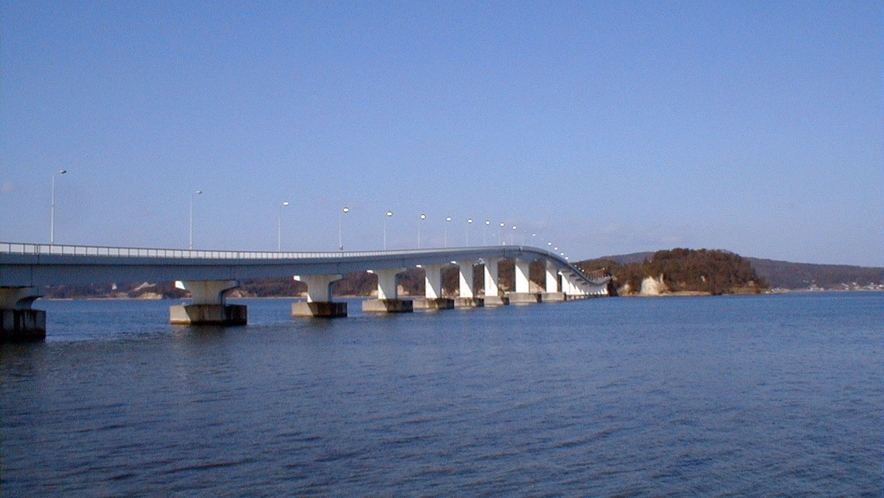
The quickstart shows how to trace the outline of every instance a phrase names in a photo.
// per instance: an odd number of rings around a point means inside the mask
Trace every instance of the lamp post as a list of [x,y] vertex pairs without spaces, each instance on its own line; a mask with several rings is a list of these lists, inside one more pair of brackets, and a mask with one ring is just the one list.
[[447,235],[448,225],[450,222],[452,218],[449,216],[450,217],[446,217],[446,220],[444,232],[444,247],[447,248]]
[[469,241],[470,229],[473,222],[471,218],[467,220],[468,225],[467,228],[465,240],[466,240],[466,247],[469,247]]
[[498,244],[501,245],[505,245],[505,235],[503,235],[505,224],[506,223],[502,222],[500,224],[500,229],[498,232]]
[[424,214],[420,214],[419,218],[421,220],[418,225],[418,233],[417,246],[419,250],[421,247],[421,229],[422,221],[426,219],[426,215]]
[[490,224],[490,220],[486,220],[485,222],[485,226],[483,228],[483,246],[488,244],[487,243],[487,228]]
[[339,249],[342,253],[344,249],[342,239],[342,222],[343,214],[349,213],[349,208],[344,206],[339,214]]
[[384,245],[383,246],[385,251],[387,248],[387,239],[386,224],[387,218],[391,217],[393,215],[392,211],[387,211],[384,219],[383,232],[383,241]]
[[190,200],[189,233],[189,249],[192,250],[193,248],[193,212],[194,196],[199,195],[203,193],[200,189],[191,194]]
[[278,220],[278,244],[277,251],[281,251],[281,222],[282,208],[291,204],[287,201],[283,201],[279,207]]
[[[511,238],[511,245],[515,245],[515,235],[512,235]],[[515,225],[514,224],[512,228],[514,232],[517,230],[517,226]]]
[[54,228],[55,206],[55,179],[56,175],[65,174],[68,172],[62,169],[53,174],[51,178],[51,200],[50,223],[50,245],[54,245]]

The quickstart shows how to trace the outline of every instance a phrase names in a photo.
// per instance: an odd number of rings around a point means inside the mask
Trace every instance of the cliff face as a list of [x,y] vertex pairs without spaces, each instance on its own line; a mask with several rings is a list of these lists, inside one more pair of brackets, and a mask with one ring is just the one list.
[[669,292],[669,290],[663,280],[663,276],[661,275],[656,278],[649,276],[642,280],[641,286],[639,294],[645,296],[657,296]]

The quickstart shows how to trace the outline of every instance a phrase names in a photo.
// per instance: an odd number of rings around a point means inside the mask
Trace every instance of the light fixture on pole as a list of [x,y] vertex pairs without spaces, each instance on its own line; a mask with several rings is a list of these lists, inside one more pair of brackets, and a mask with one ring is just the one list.
[[449,216],[450,217],[446,217],[446,220],[444,232],[444,247],[447,248],[447,238],[448,222],[449,224],[452,218]]
[[199,195],[203,193],[200,189],[191,194],[190,201],[190,215],[189,220],[190,218],[189,227],[189,249],[193,250],[193,212],[194,196]]
[[418,225],[418,235],[417,246],[419,250],[421,247],[421,229],[422,221],[426,219],[426,215],[424,214],[420,214],[420,220],[421,220]]
[[283,201],[279,207],[278,220],[278,244],[277,251],[281,251],[281,222],[282,208],[291,204],[287,201]]
[[[515,245],[515,235],[511,235],[511,245]],[[514,224],[512,228],[514,232],[517,230],[517,226],[515,225]]]
[[468,226],[467,225],[466,239],[465,237],[466,243],[466,247],[469,247],[469,241],[470,229],[473,222],[471,218],[467,220]]
[[55,179],[56,175],[65,174],[68,172],[62,169],[53,174],[51,178],[51,201],[50,224],[50,245],[54,245],[54,229],[55,207]]
[[383,241],[384,245],[383,246],[385,251],[387,248],[387,239],[386,224],[386,220],[387,218],[392,216],[393,215],[392,211],[387,211],[384,219],[383,234]]
[[490,224],[490,220],[486,220],[485,222],[485,226],[483,228],[483,246],[487,245],[487,228]]
[[349,208],[344,206],[339,214],[339,249],[342,253],[344,249],[342,239],[342,222],[343,214],[349,213]]
[[506,223],[502,222],[500,224],[500,229],[498,232],[498,244],[501,245],[505,245],[505,235],[503,234],[504,230],[505,224]]

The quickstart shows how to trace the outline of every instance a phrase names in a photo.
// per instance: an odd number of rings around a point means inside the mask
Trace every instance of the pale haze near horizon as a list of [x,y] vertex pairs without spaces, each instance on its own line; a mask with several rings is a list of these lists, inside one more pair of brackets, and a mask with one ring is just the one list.
[[335,251],[341,235],[346,250],[381,249],[385,222],[389,249],[415,248],[432,247],[506,243],[559,247],[572,260],[677,247],[726,249],[745,256],[800,262],[881,266],[884,219],[884,124],[882,120],[882,6],[880,2],[622,2],[465,3],[313,2],[1,2],[0,9],[0,241],[49,242],[51,181],[56,178],[55,240],[57,244],[187,248],[192,200],[194,246],[201,249],[276,250],[281,221],[283,250]]

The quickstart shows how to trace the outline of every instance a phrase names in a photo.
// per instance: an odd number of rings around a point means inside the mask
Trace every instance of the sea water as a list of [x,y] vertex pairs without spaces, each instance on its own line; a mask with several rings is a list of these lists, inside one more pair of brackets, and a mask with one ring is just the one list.
[[47,310],[48,336],[44,343],[0,345],[0,490],[4,496],[203,496],[356,495],[409,496],[518,495],[543,496],[772,495],[881,496],[882,488],[882,296],[879,292],[666,298],[607,298],[561,303],[378,316],[360,314],[358,301],[350,301],[351,317],[331,320],[292,319],[286,299],[241,300],[250,309],[248,327],[188,327],[167,325],[169,301],[38,301],[36,307]]

